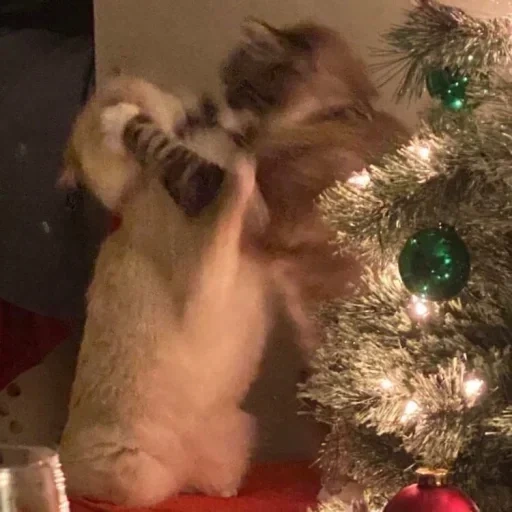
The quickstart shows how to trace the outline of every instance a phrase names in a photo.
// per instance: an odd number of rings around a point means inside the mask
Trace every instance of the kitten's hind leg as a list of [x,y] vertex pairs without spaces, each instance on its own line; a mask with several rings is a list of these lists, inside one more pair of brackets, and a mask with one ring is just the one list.
[[321,336],[312,313],[307,306],[307,301],[300,286],[300,279],[296,274],[295,266],[291,263],[284,260],[277,260],[272,263],[273,267],[273,276],[280,292],[280,298],[283,302],[283,305],[295,332],[294,340],[298,346],[305,361],[309,362],[321,341]]
[[196,457],[191,486],[198,491],[208,495],[227,497],[236,496],[249,465],[251,451],[255,440],[256,424],[254,417],[238,409],[231,412],[217,415],[205,421],[205,428],[198,436],[195,452]]
[[100,457],[83,459],[74,461],[63,461],[63,468],[66,478],[69,493],[74,496],[109,502],[118,505],[133,507],[140,507],[156,505],[170,496],[179,492],[180,486],[173,473],[173,465],[166,465],[144,451],[119,448],[116,452]]
[[178,493],[185,482],[190,471],[189,458],[178,435],[166,426],[142,423],[134,425],[138,438],[126,438],[120,430],[97,425],[83,428],[78,425],[68,425],[61,441],[60,456],[69,492],[74,496],[104,501],[126,506],[152,506],[172,495]]

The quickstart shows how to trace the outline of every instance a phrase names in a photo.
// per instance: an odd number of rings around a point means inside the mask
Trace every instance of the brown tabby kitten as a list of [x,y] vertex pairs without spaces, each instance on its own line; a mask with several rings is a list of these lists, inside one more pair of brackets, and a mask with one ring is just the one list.
[[258,123],[250,144],[257,157],[257,182],[270,212],[271,220],[261,242],[267,252],[284,256],[297,283],[296,291],[306,304],[350,293],[352,284],[359,278],[359,268],[356,259],[335,257],[329,241],[332,235],[322,221],[315,203],[319,195],[337,181],[345,181],[355,172],[362,170],[396,145],[407,140],[408,134],[404,126],[389,114],[375,110],[371,104],[378,94],[363,65],[340,35],[327,27],[307,22],[279,29],[257,20],[248,19],[243,27],[244,38],[228,57],[222,69],[226,100],[230,108],[246,117],[251,115]]

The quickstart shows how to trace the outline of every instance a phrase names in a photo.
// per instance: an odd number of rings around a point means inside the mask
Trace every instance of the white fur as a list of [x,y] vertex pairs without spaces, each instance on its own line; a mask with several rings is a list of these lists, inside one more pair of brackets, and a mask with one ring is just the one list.
[[140,113],[140,108],[136,105],[123,102],[111,107],[108,107],[104,109],[101,115],[101,128],[104,138],[104,142],[107,147],[114,152],[121,154],[125,152],[122,139],[124,130],[128,122],[134,117]]
[[[198,219],[187,219],[156,178],[123,205],[121,227],[102,244],[88,296],[87,318],[70,405],[70,415],[63,435],[60,451],[70,493],[127,506],[151,506],[180,491],[197,491],[212,495],[231,496],[236,494],[247,468],[254,439],[255,425],[252,417],[239,408],[257,372],[269,326],[267,269],[258,260],[241,251],[240,241],[245,215],[255,193],[254,163],[239,158],[229,163],[230,170],[218,200]],[[103,128],[117,134],[131,109],[118,105],[114,110],[102,111]],[[94,173],[101,170],[88,165],[86,172]],[[103,194],[106,187],[99,187],[94,193]]]

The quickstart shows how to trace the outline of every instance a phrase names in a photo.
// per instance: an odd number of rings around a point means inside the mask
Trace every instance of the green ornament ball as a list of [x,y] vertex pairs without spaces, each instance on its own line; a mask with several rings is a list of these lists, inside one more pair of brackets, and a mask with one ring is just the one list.
[[434,301],[448,300],[458,295],[467,284],[470,273],[470,255],[466,245],[453,227],[441,223],[438,227],[425,229],[416,233],[407,240],[399,256],[398,264],[400,276],[405,287],[412,293],[422,298]]
[[429,93],[433,98],[439,98],[445,107],[453,111],[459,111],[467,105],[467,86],[469,82],[469,78],[446,68],[442,69],[432,70],[427,76],[426,82]]

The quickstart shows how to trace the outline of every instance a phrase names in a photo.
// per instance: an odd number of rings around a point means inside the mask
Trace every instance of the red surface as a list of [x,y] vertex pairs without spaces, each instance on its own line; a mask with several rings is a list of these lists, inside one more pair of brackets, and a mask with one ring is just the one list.
[[70,332],[70,326],[58,320],[35,314],[4,301],[0,300],[0,391],[19,375],[41,362],[44,357],[69,336]]
[[415,484],[404,488],[395,496],[390,501],[383,512],[478,512],[478,509],[471,499],[458,489],[454,487],[440,487],[424,488]]
[[[183,495],[170,499],[158,506],[144,510],[155,512],[306,512],[308,508],[316,506],[316,497],[320,489],[319,476],[316,470],[311,468],[308,463],[269,463],[255,466],[248,476],[245,484],[238,497],[228,498],[216,498],[197,495]],[[133,512],[137,509],[127,509],[110,505],[95,503],[84,500],[71,500],[71,512]],[[142,512],[144,508],[137,511]]]
[[121,221],[121,217],[117,215],[113,214],[112,215],[110,221],[109,229],[109,233],[113,233],[114,232],[120,227]]

